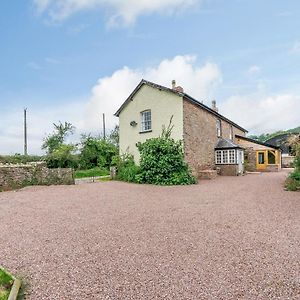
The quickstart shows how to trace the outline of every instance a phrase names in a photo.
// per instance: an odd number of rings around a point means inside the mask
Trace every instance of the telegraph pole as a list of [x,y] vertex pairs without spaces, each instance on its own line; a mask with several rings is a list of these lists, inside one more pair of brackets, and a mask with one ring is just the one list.
[[105,120],[105,115],[103,112],[103,135],[104,141],[106,139],[106,135]]
[[24,155],[26,156],[28,155],[27,142],[27,108],[24,108]]

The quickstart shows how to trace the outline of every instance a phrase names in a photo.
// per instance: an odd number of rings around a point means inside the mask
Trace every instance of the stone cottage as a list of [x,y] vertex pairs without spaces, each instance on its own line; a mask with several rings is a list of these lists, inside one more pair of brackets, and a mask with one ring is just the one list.
[[182,140],[183,142],[185,159],[192,170],[194,175],[198,177],[206,177],[210,178],[216,176],[217,172],[224,175],[237,175],[244,172],[244,147],[238,143],[236,136],[245,137],[247,130],[227,118],[219,113],[214,100],[211,105],[213,106],[209,107],[185,93],[182,87],[176,86],[176,82],[173,80],[171,89],[145,80],[142,80],[114,115],[119,116],[120,136],[120,153],[129,153],[133,155],[136,163],[139,163],[139,154],[136,144],[139,142],[143,142],[150,138],[157,137],[161,134],[163,126],[167,126],[172,118],[173,129],[172,136],[175,140]]

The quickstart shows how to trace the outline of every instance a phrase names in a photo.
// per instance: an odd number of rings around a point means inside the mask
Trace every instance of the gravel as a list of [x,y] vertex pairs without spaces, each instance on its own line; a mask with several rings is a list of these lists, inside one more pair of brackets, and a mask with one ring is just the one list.
[[53,299],[57,300],[78,299],[254,299],[300,299],[300,193],[283,191],[283,183],[286,172],[255,174],[238,177],[221,177],[211,181],[201,181],[198,185],[169,187],[130,184],[119,182],[103,182],[70,186],[32,187],[15,192],[0,193],[0,263],[10,271],[23,278],[27,285],[26,299]]

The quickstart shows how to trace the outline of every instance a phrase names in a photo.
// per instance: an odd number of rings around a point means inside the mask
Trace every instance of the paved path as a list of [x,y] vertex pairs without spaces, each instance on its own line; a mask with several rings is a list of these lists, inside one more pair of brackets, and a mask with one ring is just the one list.
[[80,299],[227,299],[300,299],[300,193],[283,192],[283,182],[286,174],[282,172],[270,174],[254,174],[241,177],[221,177],[212,181],[201,181],[198,185],[182,187],[161,187],[136,185],[117,182],[103,182],[73,186],[33,187],[16,192],[0,193],[0,263],[10,270],[24,277],[29,286],[27,299],[53,299],[57,300]]

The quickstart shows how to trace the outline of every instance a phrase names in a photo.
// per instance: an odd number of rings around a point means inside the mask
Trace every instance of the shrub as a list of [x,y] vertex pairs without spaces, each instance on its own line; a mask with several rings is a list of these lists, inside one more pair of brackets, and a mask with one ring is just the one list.
[[107,168],[111,165],[112,157],[117,154],[117,147],[113,143],[102,138],[96,138],[89,136],[82,136],[81,144],[82,146],[80,152],[80,158],[79,165],[80,169],[89,169],[97,167]]
[[125,154],[121,156],[114,156],[112,163],[117,167],[118,173],[117,178],[120,180],[128,182],[137,182],[138,180],[138,174],[140,173],[140,169],[135,163],[132,155],[126,154]]
[[137,177],[138,182],[161,185],[184,185],[196,183],[196,179],[192,175],[190,170],[187,164],[184,160],[182,141],[175,141],[171,136],[172,127],[171,126],[171,121],[168,128],[163,130],[162,135],[157,138],[148,139],[146,142],[136,144],[141,154],[140,165],[140,173]]
[[47,155],[46,158],[47,166],[50,168],[77,168],[78,166],[78,156],[74,154],[76,148],[74,145],[68,144],[61,144],[57,149],[53,150],[53,152]]
[[29,162],[36,162],[44,160],[42,156],[28,155],[22,155],[17,153],[14,155],[0,156],[0,163],[6,164],[4,163],[13,164],[25,164]]

